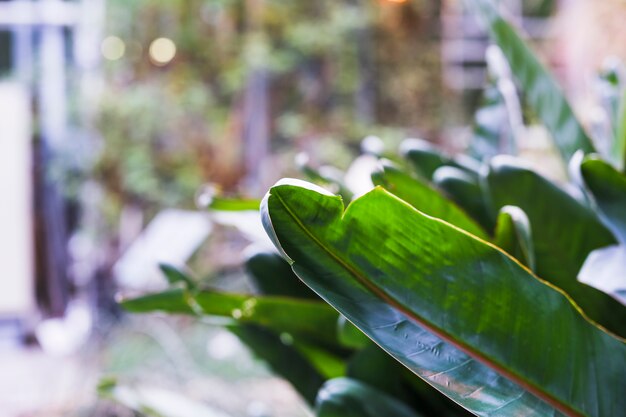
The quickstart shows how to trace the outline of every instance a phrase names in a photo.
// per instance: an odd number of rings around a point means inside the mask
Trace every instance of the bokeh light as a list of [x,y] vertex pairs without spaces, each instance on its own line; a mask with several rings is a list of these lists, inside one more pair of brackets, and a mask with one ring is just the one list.
[[149,55],[151,60],[155,65],[162,66],[167,64],[175,57],[176,51],[176,46],[174,42],[170,39],[163,37],[155,39],[150,45],[149,50]]
[[122,39],[116,36],[108,36],[102,41],[101,46],[101,53],[105,59],[113,61],[118,60],[123,57],[126,49],[126,45]]

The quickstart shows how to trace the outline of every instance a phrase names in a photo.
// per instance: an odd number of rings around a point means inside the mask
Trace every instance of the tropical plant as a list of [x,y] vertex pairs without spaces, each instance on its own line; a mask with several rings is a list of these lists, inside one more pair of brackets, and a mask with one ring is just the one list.
[[[263,225],[279,253],[262,251],[249,256],[246,264],[260,295],[236,295],[201,289],[182,272],[164,266],[164,272],[176,289],[123,302],[127,310],[141,312],[156,310],[229,318],[226,327],[288,380],[315,409],[318,416],[458,416],[472,414],[482,416],[626,416],[626,307],[616,300],[619,274],[626,275],[626,176],[624,172],[624,111],[616,111],[609,155],[599,156],[560,89],[528,47],[488,0],[469,2],[485,20],[527,102],[549,130],[562,159],[569,164],[571,180],[565,184],[550,180],[513,155],[500,155],[503,140],[514,141],[518,132],[487,135],[480,125],[493,114],[501,120],[502,112],[486,112],[476,119],[475,135],[480,135],[480,148],[471,152],[474,158],[445,155],[421,140],[406,140],[401,149],[404,160],[386,154],[371,175],[372,190],[344,205],[342,198],[313,183],[290,179],[278,181],[261,203]],[[346,188],[342,178],[306,167],[306,174],[342,193]],[[492,94],[487,106],[497,105],[499,94]],[[604,280],[613,286],[609,295]],[[512,153],[517,146],[505,146]]]

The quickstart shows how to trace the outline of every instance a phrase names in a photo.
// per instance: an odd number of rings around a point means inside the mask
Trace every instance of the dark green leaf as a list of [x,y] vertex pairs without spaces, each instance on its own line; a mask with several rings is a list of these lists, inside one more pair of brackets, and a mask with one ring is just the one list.
[[625,416],[626,344],[586,319],[567,295],[537,278],[501,250],[442,221],[426,216],[379,187],[353,202],[345,212],[341,199],[309,184],[292,180],[275,185],[262,204],[264,223],[272,239],[289,258],[298,276],[385,350],[430,384],[477,415],[490,416],[530,415],[538,416],[558,414],[546,401],[566,413],[598,417]]
[[310,342],[304,342],[299,339],[294,339],[293,344],[294,348],[308,359],[311,364],[326,378],[335,378],[345,375],[346,369],[346,359],[348,356],[347,352],[334,350],[325,348]]
[[483,196],[483,192],[476,177],[469,175],[464,171],[454,167],[448,166],[442,166],[436,170],[433,176],[433,181],[435,185],[445,192],[446,195],[481,225],[485,230],[492,231],[495,225],[495,219],[486,204]]
[[346,378],[338,378],[326,382],[320,391],[316,403],[316,417],[381,417],[385,416],[394,417],[418,417],[419,415],[405,404],[382,392],[361,382]]
[[486,238],[486,234],[478,224],[464,212],[454,203],[443,196],[429,185],[421,180],[414,178],[388,163],[382,161],[380,169],[372,174],[372,180],[374,184],[382,186],[389,191],[425,214],[442,219],[473,234],[482,238]]
[[465,2],[485,23],[493,41],[500,47],[507,59],[514,76],[519,83],[530,107],[532,107],[552,134],[556,145],[565,161],[569,160],[578,149],[582,149],[586,153],[594,152],[594,148],[589,138],[574,114],[561,89],[551,75],[511,25],[502,18],[498,12],[496,4],[493,0],[466,0]]
[[596,157],[587,157],[581,165],[581,172],[586,186],[592,195],[595,202],[601,214],[601,218],[608,227],[622,244],[626,244],[626,175],[619,172],[609,164]]
[[610,231],[604,227],[593,211],[547,179],[525,167],[517,159],[501,156],[492,159],[489,170],[484,183],[490,196],[494,212],[507,205],[517,206],[525,212],[532,226],[532,237],[536,258],[536,271],[539,276],[562,289],[572,297],[589,317],[621,336],[626,336],[626,309],[610,296],[577,280],[578,272],[592,250],[616,243]]
[[193,279],[187,274],[181,270],[171,265],[165,264],[160,264],[159,268],[165,276],[170,285],[181,283],[188,289],[195,289],[196,285]]
[[464,170],[470,175],[477,176],[480,167],[480,163],[469,157],[462,156],[458,158],[453,158],[444,154],[428,142],[420,139],[406,139],[401,145],[400,152],[411,164],[419,176],[429,182],[432,178],[433,174],[436,169],[442,166],[452,166]]
[[346,376],[364,383],[406,403],[410,401],[413,393],[409,390],[403,377],[403,373],[405,368],[378,346],[370,342],[368,346],[356,353],[349,361]]
[[338,337],[343,346],[351,348],[359,349],[371,345],[371,341],[364,334],[342,315],[340,315],[338,321]]
[[298,298],[319,299],[319,297],[306,286],[300,280],[293,272],[289,264],[281,257],[277,253],[269,251],[254,251],[253,253],[249,253],[245,262],[246,269],[256,288],[261,294],[277,296],[284,296]]
[[286,340],[282,340],[280,336],[263,327],[252,325],[240,325],[226,327],[253,351],[255,355],[266,362],[274,372],[289,381],[291,384],[310,405],[314,404],[317,393],[325,379],[315,367],[296,349]]
[[504,250],[530,269],[535,271],[535,258],[532,237],[531,226],[527,216],[519,207],[513,206],[505,206],[500,209],[498,217],[493,244]]

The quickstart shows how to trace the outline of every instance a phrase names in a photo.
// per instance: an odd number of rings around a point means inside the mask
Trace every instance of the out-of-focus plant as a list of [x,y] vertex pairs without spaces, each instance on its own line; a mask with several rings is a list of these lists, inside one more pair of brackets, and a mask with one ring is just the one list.
[[[253,155],[261,160],[261,172],[273,171],[259,180],[271,184],[280,174],[279,169],[289,173],[288,161],[299,151],[306,151],[316,160],[326,160],[345,168],[353,155],[357,139],[368,133],[378,133],[398,142],[407,128],[418,125],[429,132],[439,128],[439,108],[445,94],[439,88],[438,49],[436,34],[437,7],[425,1],[396,4],[389,2],[301,2],[224,0],[158,1],[144,0],[129,2],[115,0],[108,3],[107,34],[119,37],[125,46],[123,57],[106,63],[107,87],[103,94],[99,127],[103,137],[103,149],[95,172],[108,191],[106,205],[115,216],[126,203],[151,208],[184,204],[201,183],[211,182],[230,192],[239,192],[248,173],[244,155],[252,145],[247,140],[248,100],[254,95],[255,114],[268,116],[267,136],[272,139],[270,152]],[[157,65],[151,60],[149,46],[158,37],[170,38],[177,47],[172,62]]]
[[[495,130],[479,128],[489,116],[477,117],[475,133],[482,136],[471,157],[447,155],[420,140],[409,139],[400,147],[405,160],[370,150],[369,158],[379,159],[377,168],[363,181],[377,186],[345,207],[342,198],[316,185],[296,180],[282,180],[272,187],[260,206],[265,228],[279,253],[255,252],[246,264],[260,294],[240,295],[201,289],[181,272],[166,267],[164,271],[176,289],[123,302],[126,308],[137,313],[156,310],[228,318],[226,326],[300,392],[320,416],[383,415],[414,416],[464,415],[495,416],[626,416],[626,308],[612,296],[576,279],[599,256],[615,264],[608,271],[594,268],[596,282],[608,279],[601,274],[626,273],[623,262],[626,233],[626,179],[621,152],[611,154],[609,163],[596,154],[592,140],[575,117],[562,92],[525,43],[488,0],[473,1],[474,11],[484,18],[526,100],[550,132],[564,162],[568,163],[572,181],[561,185],[541,175],[512,155],[501,155],[502,148],[514,153],[511,109],[487,113],[499,120]],[[302,163],[308,176],[350,199],[349,180],[333,170],[316,170]],[[622,147],[619,127],[611,137],[613,149]],[[486,109],[503,102],[501,96],[493,95]],[[505,135],[484,134],[509,129]]]

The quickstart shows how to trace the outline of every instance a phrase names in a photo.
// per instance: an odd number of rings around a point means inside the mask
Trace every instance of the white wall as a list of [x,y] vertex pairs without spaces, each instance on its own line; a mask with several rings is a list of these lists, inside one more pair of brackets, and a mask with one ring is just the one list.
[[0,317],[13,317],[25,314],[34,309],[34,271],[32,209],[31,150],[32,127],[30,101],[27,89],[17,83],[0,82]]

